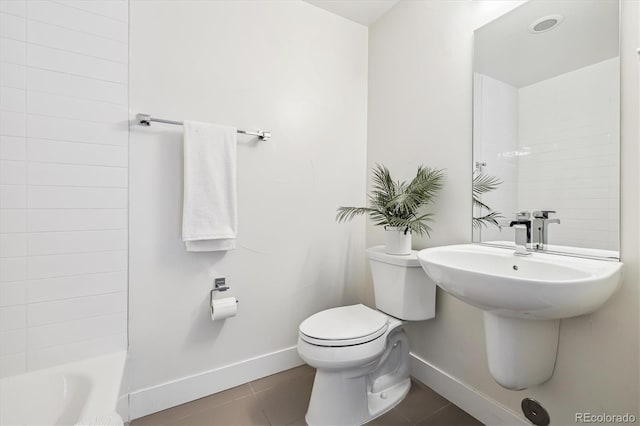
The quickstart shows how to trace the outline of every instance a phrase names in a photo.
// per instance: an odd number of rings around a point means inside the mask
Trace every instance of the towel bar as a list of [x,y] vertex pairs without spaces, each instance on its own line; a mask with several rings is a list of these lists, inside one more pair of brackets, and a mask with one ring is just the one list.
[[[165,124],[178,125],[183,125],[183,122],[158,118],[155,118],[148,114],[140,113],[136,115],[137,123],[142,126],[150,126],[152,122],[156,122]],[[263,131],[257,130],[255,132],[238,129],[236,133],[250,135],[259,137],[261,140],[266,141],[271,138],[271,133]]]

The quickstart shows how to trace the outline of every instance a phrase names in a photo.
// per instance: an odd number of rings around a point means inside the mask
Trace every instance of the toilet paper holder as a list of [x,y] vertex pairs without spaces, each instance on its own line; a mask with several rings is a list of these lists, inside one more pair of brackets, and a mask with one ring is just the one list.
[[214,281],[214,286],[212,290],[210,292],[210,300],[213,301],[215,292],[223,292],[229,290],[230,288],[226,283],[226,278],[222,277],[220,278],[215,278]]
[[214,287],[211,291],[213,292],[218,291],[225,291],[229,290],[230,287],[226,285],[226,280],[223,276],[222,278],[215,278],[214,281]]

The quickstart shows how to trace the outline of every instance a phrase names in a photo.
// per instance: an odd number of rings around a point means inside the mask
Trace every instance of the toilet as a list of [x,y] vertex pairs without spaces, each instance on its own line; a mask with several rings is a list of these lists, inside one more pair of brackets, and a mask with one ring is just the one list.
[[376,246],[366,250],[373,277],[376,310],[360,304],[327,309],[310,316],[300,324],[297,348],[301,358],[316,370],[312,393],[305,419],[309,426],[361,425],[385,413],[402,401],[409,391],[411,384],[409,374],[409,342],[403,327],[404,321],[422,321],[435,317],[435,285],[420,267],[416,251],[404,256],[385,254],[385,246]]

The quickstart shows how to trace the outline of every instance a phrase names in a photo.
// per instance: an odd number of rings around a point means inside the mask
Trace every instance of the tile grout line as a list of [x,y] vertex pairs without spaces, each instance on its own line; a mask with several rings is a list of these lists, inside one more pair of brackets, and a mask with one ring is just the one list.
[[263,408],[261,408],[260,411],[263,417],[266,421],[269,426],[272,426],[272,423],[268,416]]
[[[28,304],[25,310],[25,367],[27,372],[32,370],[32,366],[31,355],[36,351],[29,343],[29,333],[32,327],[29,327],[30,319]],[[26,68],[24,68],[24,117],[24,133],[26,137],[28,129],[27,113],[29,106],[29,99],[28,95],[29,83]],[[25,138],[25,149],[24,153],[25,163],[24,177],[25,191],[25,205],[28,191],[26,184],[29,176],[28,167],[30,159]],[[25,259],[24,272],[24,277],[27,278],[30,270],[30,259],[27,255]],[[26,42],[24,45],[25,63],[28,62],[29,52],[29,46]],[[29,251],[29,239],[25,237],[25,256]],[[28,281],[25,281],[27,302],[30,296]],[[25,40],[29,29],[29,24],[27,19],[25,22]],[[25,18],[28,18],[27,6],[25,1]],[[26,214],[28,215],[26,208]]]
[[439,408],[432,413],[420,419],[415,422],[411,422],[412,426],[416,426],[420,423],[431,418],[441,411],[450,406],[454,404],[447,400],[447,404]]
[[[127,169],[127,166],[112,165],[100,164],[96,163],[78,162],[45,161],[43,160],[32,160],[28,162],[31,164],[56,165],[70,166],[93,167],[97,167],[113,169]],[[20,159],[0,158],[0,161],[4,162],[21,163],[27,163],[27,160]],[[54,185],[32,184],[28,185],[35,186],[62,186],[60,185]],[[6,183],[1,184],[4,185],[25,185],[22,183],[18,184]],[[57,141],[50,141],[53,142],[59,142]],[[108,146],[107,144],[102,146]],[[28,167],[28,164],[25,165]]]
[[[119,102],[109,101],[101,99],[90,98],[73,95],[66,93],[53,92],[44,90],[36,89],[31,89],[30,91],[31,93],[44,94],[51,96],[65,97],[66,98],[76,100],[94,102],[102,104],[121,106],[119,107],[126,106],[126,103],[121,101]],[[28,89],[24,88],[2,85],[1,88],[5,88],[16,90],[25,91]],[[4,111],[15,112],[27,112],[25,111],[18,111],[7,109],[3,109]],[[49,72],[55,72],[54,70]]]
[[24,39],[14,38],[16,37],[1,36],[3,39],[21,43],[28,44],[39,47],[68,53],[109,62],[121,65],[127,65],[127,62],[93,55],[73,50],[58,47],[35,42]]
[[78,10],[86,13],[98,16],[114,21],[127,24],[127,21],[126,21],[109,16],[101,14],[100,13],[81,8],[64,3],[61,2],[57,0],[52,0],[52,2],[60,5],[63,6]]
[[27,64],[26,61],[24,63],[2,60],[0,63],[15,65],[24,67],[34,69],[69,75],[71,76],[100,81],[116,84],[124,86],[127,84],[120,81],[116,81],[98,77],[94,77],[84,74],[77,74],[77,73],[60,70],[50,68],[46,68]]

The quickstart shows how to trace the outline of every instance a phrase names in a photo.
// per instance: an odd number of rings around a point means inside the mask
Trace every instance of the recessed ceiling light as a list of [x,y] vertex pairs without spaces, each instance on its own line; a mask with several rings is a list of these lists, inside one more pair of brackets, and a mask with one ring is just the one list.
[[529,32],[536,34],[545,32],[551,30],[555,28],[563,21],[564,17],[558,14],[555,14],[542,17],[533,22],[529,27]]

